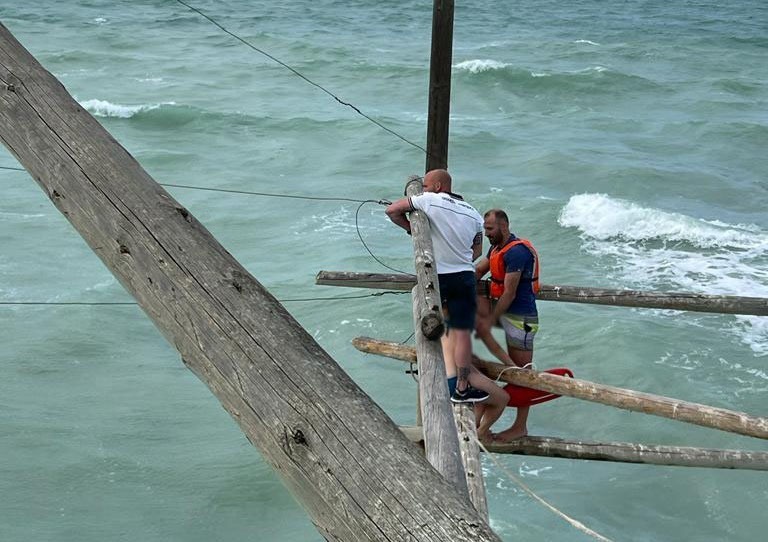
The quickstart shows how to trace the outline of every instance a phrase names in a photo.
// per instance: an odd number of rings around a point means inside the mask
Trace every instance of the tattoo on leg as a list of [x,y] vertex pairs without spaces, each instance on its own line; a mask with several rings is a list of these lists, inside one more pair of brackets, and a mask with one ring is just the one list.
[[458,378],[457,379],[458,383],[465,383],[464,390],[468,385],[468,380],[470,372],[470,367],[459,367],[457,373]]

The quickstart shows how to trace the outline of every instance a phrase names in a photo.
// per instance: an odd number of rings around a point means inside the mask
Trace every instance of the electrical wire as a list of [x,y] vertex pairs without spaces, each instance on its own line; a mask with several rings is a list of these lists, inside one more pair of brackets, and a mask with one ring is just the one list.
[[328,95],[342,105],[349,107],[359,115],[403,141],[429,155],[428,151],[423,147],[411,141],[405,137],[364,113],[360,109],[354,105],[341,99],[321,85],[310,79],[291,66],[263,50],[226,28],[221,24],[200,10],[188,4],[182,0],[175,0],[180,4],[203,17],[227,34],[231,36],[253,50],[259,53],[292,72],[292,73]]

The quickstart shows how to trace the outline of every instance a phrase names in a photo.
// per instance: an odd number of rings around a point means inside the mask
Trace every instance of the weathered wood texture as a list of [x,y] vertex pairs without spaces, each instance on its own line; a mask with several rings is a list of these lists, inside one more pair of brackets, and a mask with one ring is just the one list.
[[470,500],[481,515],[488,518],[487,500],[479,449],[474,411],[474,406],[467,404],[454,404],[453,409],[453,414],[458,433],[460,450],[466,477],[466,482]]
[[[716,429],[768,440],[768,418],[751,416],[744,413],[606,385],[598,384],[584,380],[559,376],[544,372],[510,369],[502,364],[494,363],[475,358],[475,365],[489,377],[527,387],[608,405],[632,411],[636,411]],[[416,351],[411,347],[405,345],[363,337],[358,337],[352,341],[357,350],[411,362],[416,361]]]
[[412,292],[416,347],[414,349],[422,363],[419,372],[418,378],[421,414],[425,431],[425,455],[430,464],[458,489],[460,493],[469,497],[456,426],[449,399],[441,344],[439,340],[429,340],[424,337],[417,324],[424,307],[423,299],[414,287]]
[[178,351],[189,368],[207,385],[309,513],[322,536],[331,541],[390,540],[499,540],[483,519],[455,488],[440,476],[388,418],[272,296],[241,266],[180,203],[154,182],[129,153],[117,143],[13,37],[4,26],[0,25],[0,138]]
[[[419,297],[418,302],[419,314],[414,326],[420,329],[425,338],[432,340],[439,339],[444,332],[445,328],[442,314],[438,279],[431,238],[429,219],[422,211],[412,211],[409,216],[413,245],[415,268],[414,286]],[[405,193],[409,197],[422,193],[421,177],[411,176],[406,184]]]
[[[562,438],[528,436],[509,443],[492,442],[483,444],[488,451],[496,453],[604,461],[672,466],[697,467],[768,471],[768,452],[672,446],[617,442],[607,442],[603,443],[567,440]],[[420,442],[423,438],[421,427],[415,426],[400,427],[407,437],[414,442]]]
[[454,0],[433,0],[431,55],[429,92],[428,101],[427,151],[425,172],[438,168],[447,169],[448,157],[450,107],[452,55],[454,11]]
[[[542,285],[536,300],[632,307],[701,312],[768,316],[768,298],[710,295],[687,293],[671,293],[651,291],[623,290],[570,286]],[[322,285],[397,290],[409,290],[413,285],[414,279],[411,275],[397,274],[320,271],[316,277],[316,284]],[[478,293],[487,292],[487,281],[483,280],[478,282]]]

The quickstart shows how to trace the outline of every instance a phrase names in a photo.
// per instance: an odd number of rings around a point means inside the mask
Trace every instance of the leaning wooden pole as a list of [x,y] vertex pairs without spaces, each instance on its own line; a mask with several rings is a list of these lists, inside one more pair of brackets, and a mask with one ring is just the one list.
[[[768,316],[768,298],[698,294],[692,293],[608,289],[588,287],[557,285],[542,285],[536,300],[616,306],[730,314]],[[408,291],[414,285],[414,277],[406,274],[349,272],[339,271],[320,271],[316,277],[316,284],[321,285]],[[478,281],[478,293],[485,291],[487,281]]]
[[[522,386],[599,403],[632,411],[636,411],[733,433],[764,439],[768,439],[768,418],[752,416],[744,413],[606,385],[598,384],[580,379],[563,377],[544,372],[524,370],[509,370],[509,367],[475,358],[475,365],[489,377]],[[353,340],[353,344],[358,350],[410,362],[416,362],[417,354],[413,347],[396,343],[363,337],[359,337]]]
[[327,541],[422,540],[499,540],[462,494],[434,470],[377,405],[371,401],[278,302],[241,266],[184,207],[159,186],[124,148],[119,145],[14,38],[4,26],[0,25],[0,138],[176,349],[189,368],[207,385],[309,513],[318,530]]
[[428,110],[426,172],[437,168],[446,169],[448,161],[449,126],[450,112],[451,78],[454,10],[454,0],[433,0],[432,37]]

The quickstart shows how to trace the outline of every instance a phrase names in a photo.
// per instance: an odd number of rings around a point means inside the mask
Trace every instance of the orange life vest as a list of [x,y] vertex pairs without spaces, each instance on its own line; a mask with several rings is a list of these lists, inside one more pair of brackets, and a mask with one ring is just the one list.
[[490,281],[490,298],[497,299],[504,293],[504,279],[506,272],[504,262],[504,254],[513,247],[522,244],[530,251],[534,259],[533,277],[529,280],[532,282],[532,289],[534,294],[539,293],[539,258],[537,252],[531,243],[525,239],[518,238],[504,245],[500,250],[494,246],[491,250],[489,257],[491,278]]

